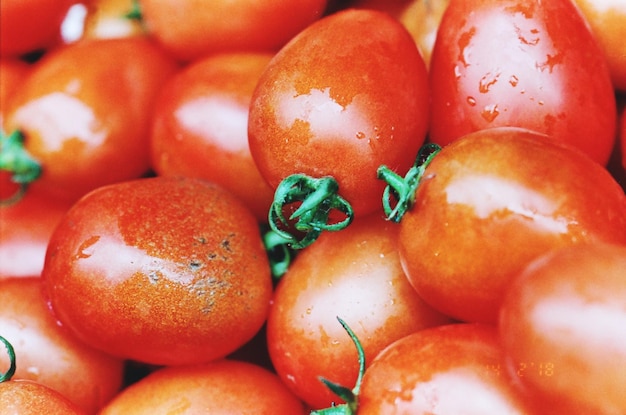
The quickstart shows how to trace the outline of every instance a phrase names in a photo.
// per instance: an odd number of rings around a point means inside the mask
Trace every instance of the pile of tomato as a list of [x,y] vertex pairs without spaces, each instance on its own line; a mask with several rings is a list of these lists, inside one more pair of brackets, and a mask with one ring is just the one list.
[[626,413],[626,42],[626,6],[623,1],[577,0],[276,0],[1,0],[0,21],[0,414],[395,414],[581,414],[618,415]]

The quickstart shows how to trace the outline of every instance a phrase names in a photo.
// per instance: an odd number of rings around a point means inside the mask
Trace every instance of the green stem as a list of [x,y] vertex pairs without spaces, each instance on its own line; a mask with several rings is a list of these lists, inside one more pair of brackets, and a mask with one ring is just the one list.
[[0,205],[5,205],[14,203],[22,197],[26,190],[29,184],[39,178],[42,172],[41,164],[34,158],[29,153],[24,146],[24,137],[22,133],[17,130],[8,135],[0,132],[0,170],[4,170],[11,173],[11,180],[15,183],[19,184],[20,188],[16,194],[5,200],[0,200]]
[[[286,240],[293,249],[301,249],[310,245],[318,238],[322,231],[337,231],[345,228],[352,222],[354,214],[351,205],[338,194],[338,182],[332,177],[313,178],[303,174],[294,174],[286,178],[280,183],[275,192],[274,199],[269,211],[268,220],[270,228]],[[346,217],[342,220],[334,223],[329,223],[330,213],[334,210],[338,210]],[[297,209],[290,215],[289,219],[285,218],[284,213],[285,206],[296,203],[300,203]],[[304,234],[299,240],[294,234]],[[294,225],[290,225],[290,221],[295,221]],[[287,231],[293,226],[293,232]]]
[[11,380],[11,379],[15,373],[16,369],[16,358],[14,349],[10,342],[4,338],[5,337],[0,336],[0,340],[4,345],[7,351],[9,357],[10,365],[8,370],[4,373],[0,373],[0,383]]
[[140,1],[138,0],[132,0],[132,8],[123,16],[126,18],[130,20],[144,21],[143,20],[141,8]]
[[272,275],[275,280],[279,280],[287,270],[292,260],[295,253],[289,244],[290,240],[285,238],[278,233],[270,229],[263,233],[263,242],[268,255]]
[[413,165],[404,177],[397,174],[386,166],[382,165],[378,168],[377,175],[378,179],[384,180],[387,184],[384,190],[382,200],[384,212],[388,220],[395,222],[400,222],[405,213],[413,207],[415,200],[415,193],[422,180],[425,170],[432,160],[441,149],[439,145],[430,143],[423,146],[420,150]]

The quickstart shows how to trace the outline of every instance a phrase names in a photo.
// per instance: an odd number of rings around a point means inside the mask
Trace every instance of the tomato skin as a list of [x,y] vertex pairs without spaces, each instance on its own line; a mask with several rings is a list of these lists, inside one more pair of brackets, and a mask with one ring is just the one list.
[[[33,381],[53,389],[61,394],[87,413],[95,413],[119,392],[123,382],[124,364],[122,360],[88,347],[62,328],[58,326],[56,320],[52,317],[41,293],[41,281],[39,277],[17,278],[0,280],[0,325],[3,335],[14,347],[17,360],[17,369],[12,379]],[[8,360],[5,353],[0,353],[0,362],[3,368]]]
[[156,177],[105,186],[86,195],[69,210],[51,237],[42,274],[46,295],[53,311],[61,323],[87,344],[116,356],[159,365],[199,363],[225,356],[253,337],[265,322],[272,289],[270,270],[257,222],[252,213],[231,194],[215,185],[196,179]]
[[9,104],[11,98],[19,88],[21,84],[27,76],[30,70],[30,65],[23,61],[17,59],[7,58],[0,58],[0,129],[4,130],[4,115]]
[[563,147],[531,132],[519,129],[502,128],[476,132],[468,135],[442,149],[427,167],[422,181],[415,194],[415,205],[406,214],[400,223],[399,250],[404,269],[413,286],[430,305],[444,313],[464,321],[495,322],[502,297],[508,283],[529,261],[550,249],[585,242],[606,242],[626,243],[626,198],[622,189],[605,169],[580,152]]
[[85,41],[54,49],[38,62],[13,98],[5,120],[7,131],[21,130],[25,137],[25,148],[43,165],[43,174],[32,185],[32,189],[40,189],[54,196],[75,200],[89,191],[107,184],[139,177],[149,171],[148,130],[153,101],[162,84],[178,67],[171,58],[146,39],[130,38]]
[[52,389],[34,381],[19,380],[0,383],[0,412],[4,415],[39,415],[43,414],[56,415],[86,415],[89,413],[83,411],[61,394]]
[[302,403],[283,385],[275,374],[254,364],[231,360],[220,360],[201,365],[168,367],[157,370],[126,389],[121,393],[102,411],[100,415],[113,415],[117,414],[132,415],[162,413],[180,410],[183,402],[185,413],[236,414],[248,415],[257,414],[262,415],[285,414],[306,414]]
[[249,118],[249,138],[252,155],[265,179],[274,188],[287,176],[300,172],[313,177],[333,176],[339,184],[339,194],[353,206],[355,217],[381,210],[380,196],[384,187],[382,182],[376,179],[376,170],[382,163],[404,173],[412,164],[426,134],[428,118],[428,87],[426,67],[410,35],[399,22],[381,11],[350,9],[323,18],[302,31],[277,53],[260,79],[252,99]]
[[0,56],[19,56],[31,52],[53,46],[59,39],[61,23],[70,7],[77,0],[3,0],[0,4]]
[[626,382],[626,287],[626,246],[595,243],[567,247],[547,253],[531,263],[514,280],[507,292],[500,315],[499,326],[509,371],[517,377],[522,390],[532,399],[553,410],[550,414],[592,413],[600,415],[609,414],[622,414],[626,412],[626,399],[623,393],[623,386]]
[[398,415],[427,415],[435,413],[439,415],[479,414],[483,415],[520,414],[531,415],[532,411],[512,387],[503,369],[504,356],[495,327],[488,325],[471,323],[446,325],[422,330],[409,335],[391,344],[372,361],[363,378],[358,411],[359,415],[381,414]]
[[431,76],[432,104],[430,138],[435,143],[445,145],[470,132],[492,127],[507,126],[526,128],[548,135],[555,141],[577,147],[601,164],[606,165],[615,141],[616,106],[613,86],[605,58],[584,20],[570,0],[557,0],[548,2],[508,0],[504,1],[452,0],[442,19],[431,62]]
[[152,123],[150,144],[153,169],[160,175],[177,175],[202,178],[223,186],[242,199],[261,221],[267,221],[268,212],[274,192],[260,174],[250,154],[247,131],[248,113],[250,100],[258,79],[273,55],[268,53],[223,53],[198,60],[177,74],[164,85],[157,98]]
[[262,0],[239,0],[235,1],[219,0],[142,0],[141,4],[143,19],[150,35],[157,39],[162,46],[180,60],[191,61],[214,53],[240,51],[275,51],[281,47],[296,34],[310,24],[321,17],[327,2],[326,0],[304,0],[297,2],[286,0],[277,0],[270,2]]
[[339,317],[349,325],[362,343],[367,359],[371,359],[389,343],[420,329],[450,322],[449,318],[433,310],[422,301],[408,282],[402,270],[397,251],[396,242],[398,227],[375,214],[351,223],[350,227],[339,232],[324,234],[312,245],[300,252],[278,284],[273,297],[267,324],[267,336],[268,348],[274,368],[286,385],[312,408],[324,408],[339,400],[318,378],[322,376],[336,383],[347,386],[354,385],[358,371],[358,358],[354,344],[336,318]]

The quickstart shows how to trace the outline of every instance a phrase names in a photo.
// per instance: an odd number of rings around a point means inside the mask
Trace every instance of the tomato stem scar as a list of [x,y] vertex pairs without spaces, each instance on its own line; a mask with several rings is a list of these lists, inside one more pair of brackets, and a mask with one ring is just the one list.
[[10,380],[14,374],[16,370],[16,358],[14,349],[10,342],[4,338],[5,337],[0,336],[0,341],[4,344],[8,354],[10,363],[9,369],[4,373],[0,373],[0,383]]
[[36,159],[32,157],[24,147],[24,136],[18,129],[9,134],[0,133],[0,170],[4,170],[10,172],[12,182],[19,184],[20,188],[15,194],[6,199],[0,200],[0,206],[10,205],[20,200],[26,191],[28,185],[37,179],[41,175],[42,169],[41,165]]

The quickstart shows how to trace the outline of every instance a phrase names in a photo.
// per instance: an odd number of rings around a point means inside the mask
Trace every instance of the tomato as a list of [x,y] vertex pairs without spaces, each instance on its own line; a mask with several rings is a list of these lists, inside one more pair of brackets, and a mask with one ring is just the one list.
[[450,1],[451,0],[411,0],[409,4],[399,16],[400,21],[404,24],[412,35],[428,67],[430,67],[430,62],[440,23],[443,15]]
[[625,173],[626,173],[626,106],[622,109],[620,119],[620,128],[619,133],[620,141],[619,146],[621,153],[621,163]]
[[276,54],[261,77],[252,97],[249,118],[249,139],[252,155],[263,176],[274,189],[287,177],[294,174],[303,174],[316,178],[331,176],[338,182],[340,195],[350,203],[357,217],[381,210],[380,196],[384,187],[375,174],[377,167],[383,163],[403,171],[408,169],[426,136],[429,98],[426,67],[411,36],[399,22],[381,11],[350,9],[327,16],[304,29]]
[[528,406],[512,386],[503,369],[504,357],[497,332],[493,326],[478,324],[454,324],[421,330],[392,343],[373,360],[363,377],[359,398],[358,415],[381,414],[408,415],[434,414],[443,415],[476,414],[487,415],[515,414],[528,415],[532,413]]
[[303,405],[285,386],[273,372],[250,363],[231,360],[220,360],[201,365],[168,367],[160,369],[127,388],[114,399],[100,414],[105,415],[117,414],[132,415],[162,413],[171,413],[175,411],[183,411],[187,413],[236,414],[249,415],[306,414]]
[[52,47],[59,40],[61,24],[71,5],[77,2],[76,0],[3,0],[0,4],[0,56],[18,56],[31,52]]
[[[59,326],[48,310],[41,292],[41,281],[39,277],[17,278],[0,280],[0,325],[2,334],[13,346],[17,355],[17,369],[12,379],[31,380],[51,388],[63,395],[87,413],[95,413],[117,394],[122,385],[124,365],[123,361],[112,357],[108,354],[90,348]],[[0,362],[6,362],[5,354],[0,353]]]
[[53,50],[38,62],[11,101],[5,124],[7,131],[20,130],[25,138],[24,148],[43,166],[43,174],[30,186],[60,197],[75,200],[89,191],[102,185],[139,177],[149,171],[148,130],[153,101],[162,84],[177,68],[172,60],[145,38],[99,40],[80,42]]
[[189,364],[203,362],[222,357],[238,348],[254,336],[266,320],[272,288],[269,265],[257,222],[252,213],[233,195],[215,185],[196,179],[156,177],[135,180],[102,187],[83,197],[66,214],[51,237],[42,274],[46,296],[57,319],[81,340],[95,348],[120,357],[157,365]]
[[589,24],[600,46],[605,54],[609,67],[614,87],[619,90],[626,91],[626,44],[624,40],[626,37],[626,3],[621,0],[574,0],[574,2],[579,8]]
[[45,254],[49,240],[54,229],[71,204],[63,200],[58,200],[33,192],[29,192],[17,203],[10,206],[0,206],[0,279],[11,277],[26,277],[39,276],[43,268]]
[[82,415],[87,413],[83,411],[61,394],[50,388],[36,382],[21,380],[17,380],[0,383],[0,406],[2,415],[39,415],[43,414],[52,415]]
[[549,252],[529,264],[514,280],[507,292],[501,311],[499,325],[508,368],[519,379],[519,383],[530,399],[540,402],[542,406],[553,408],[551,414],[591,413],[600,415],[626,413],[626,398],[623,393],[623,386],[626,382],[626,273],[626,245],[614,245],[594,243],[571,246]]
[[0,129],[4,131],[4,116],[6,109],[9,105],[10,99],[13,96],[29,73],[30,65],[23,61],[17,59],[7,58],[2,58],[0,61]]
[[323,15],[327,0],[303,0],[296,2],[285,0],[275,0],[271,2],[260,0],[239,0],[235,1],[217,0],[206,1],[192,0],[141,0],[141,8],[144,22],[149,33],[167,50],[181,60],[190,61],[218,52],[245,51],[274,51],[280,48],[296,34]]
[[358,219],[348,228],[339,232],[322,234],[316,243],[299,252],[276,288],[268,318],[267,329],[268,350],[276,372],[291,390],[313,408],[325,408],[339,399],[319,380],[320,376],[342,385],[354,385],[358,372],[358,360],[354,345],[337,320],[338,316],[351,326],[363,346],[367,359],[372,358],[388,344],[419,329],[450,322],[449,318],[435,311],[421,300],[409,283],[401,267],[396,244],[398,227],[375,214],[366,218]]
[[566,148],[529,131],[512,128],[499,128],[472,133],[443,148],[425,168],[422,178],[414,194],[415,202],[402,218],[400,223],[399,250],[403,267],[411,283],[426,302],[443,313],[464,321],[495,322],[504,292],[511,279],[530,261],[546,251],[562,246],[586,242],[606,242],[626,243],[626,198],[623,191],[607,170],[577,150]]
[[247,131],[249,106],[251,97],[259,77],[272,57],[270,53],[224,53],[197,60],[175,76],[162,88],[156,101],[151,130],[151,149],[153,169],[160,175],[178,175],[203,178],[223,186],[242,199],[261,221],[267,221],[268,211],[273,198],[273,191],[260,174],[250,154]]
[[606,165],[615,140],[616,104],[608,67],[603,53],[579,12],[570,0],[539,1],[497,0],[452,0],[442,18],[431,62],[431,85],[432,95],[430,139],[437,144],[445,145],[468,133],[489,127],[510,126],[530,129],[547,135],[557,142],[577,147],[599,163]]

